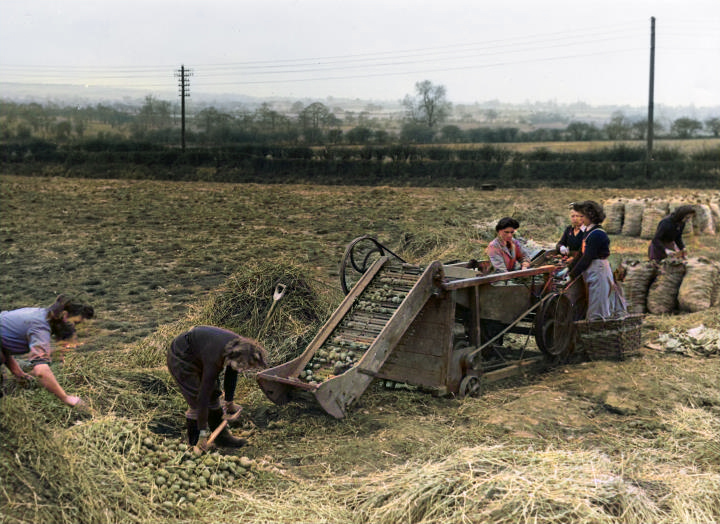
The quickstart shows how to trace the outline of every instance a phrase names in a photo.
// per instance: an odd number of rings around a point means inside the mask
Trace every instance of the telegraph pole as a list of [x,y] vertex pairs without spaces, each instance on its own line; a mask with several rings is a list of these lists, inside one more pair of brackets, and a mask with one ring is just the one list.
[[189,77],[193,75],[192,70],[187,69],[182,64],[180,68],[174,75],[178,77],[180,98],[181,98],[181,147],[184,152],[186,145],[185,138],[185,99],[190,96],[189,83]]
[[647,173],[649,176],[649,166],[652,159],[652,155],[654,132],[654,72],[655,50],[655,17],[651,17],[651,35],[650,58],[649,96],[648,109],[647,151],[647,157],[646,157],[648,169]]

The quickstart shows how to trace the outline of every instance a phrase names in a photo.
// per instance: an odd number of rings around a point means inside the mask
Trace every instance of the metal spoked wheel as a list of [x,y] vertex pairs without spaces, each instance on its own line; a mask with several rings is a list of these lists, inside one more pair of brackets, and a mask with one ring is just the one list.
[[535,320],[535,340],[542,353],[555,358],[569,356],[574,346],[574,311],[572,302],[564,295],[559,293],[553,293],[540,308]]
[[479,397],[482,393],[484,388],[482,379],[480,376],[470,375],[466,375],[461,381],[459,388],[459,398],[472,397]]

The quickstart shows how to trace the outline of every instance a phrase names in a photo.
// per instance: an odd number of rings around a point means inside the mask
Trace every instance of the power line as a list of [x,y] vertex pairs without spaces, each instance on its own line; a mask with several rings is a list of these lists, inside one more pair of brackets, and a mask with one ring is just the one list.
[[453,67],[442,66],[437,68],[399,71],[365,72],[352,75],[334,76],[327,76],[321,77],[315,76],[303,78],[301,77],[293,77],[292,80],[288,79],[272,79],[264,78],[260,80],[240,80],[224,82],[214,82],[210,85],[214,86],[225,85],[250,85],[268,83],[276,83],[314,81],[323,80],[343,80],[384,76],[401,76],[413,74],[422,74],[453,71],[484,69],[529,63],[533,63],[582,58],[592,56],[608,55],[645,50],[642,48],[630,49],[620,50],[613,52],[606,51],[595,53],[569,55],[547,58],[520,59],[513,61],[498,62],[483,64],[482,65],[476,64]]
[[[194,68],[201,74],[199,83],[206,86],[245,85],[272,83],[338,80],[483,69],[522,64],[568,60],[596,56],[612,56],[644,50],[644,37],[635,24],[624,23],[610,29],[602,28],[530,35],[508,39],[473,42],[411,49],[296,59],[264,60],[198,65]],[[41,80],[47,83],[79,82],[96,85],[121,80],[123,85],[161,88],[160,79],[169,76],[172,66],[120,66],[114,67],[11,65],[0,65],[0,76],[4,82],[27,80]],[[662,42],[657,46],[664,54],[686,50],[699,51],[716,49],[701,47],[664,47]],[[678,35],[698,37],[698,31],[685,32],[699,26],[695,23],[673,26]],[[602,51],[588,52],[588,46],[602,45]],[[566,53],[567,49],[579,52]]]

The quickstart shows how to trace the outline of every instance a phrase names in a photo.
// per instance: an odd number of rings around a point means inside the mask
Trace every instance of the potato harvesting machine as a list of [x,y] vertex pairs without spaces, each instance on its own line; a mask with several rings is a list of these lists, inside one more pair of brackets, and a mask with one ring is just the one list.
[[[468,262],[444,263],[436,261],[424,266],[408,264],[372,237],[364,236],[352,241],[347,247],[340,267],[341,283],[346,296],[301,355],[291,361],[257,373],[257,381],[268,398],[279,405],[294,400],[311,401],[336,418],[344,417],[348,409],[375,379],[413,385],[440,395],[477,396],[482,392],[483,384],[526,372],[565,359],[572,353],[575,340],[574,322],[585,316],[584,288],[580,279],[563,286],[554,276],[558,267],[547,253],[538,253],[529,269],[506,273],[489,273],[488,262],[481,262],[478,268],[469,268]],[[505,333],[515,333],[520,347],[507,347],[496,344]],[[488,324],[497,326],[488,336]]]

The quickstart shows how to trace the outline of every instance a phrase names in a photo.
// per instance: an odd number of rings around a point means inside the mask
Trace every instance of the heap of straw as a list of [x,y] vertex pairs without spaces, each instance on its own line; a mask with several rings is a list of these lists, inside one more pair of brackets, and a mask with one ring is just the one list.
[[[305,349],[340,300],[339,293],[322,286],[311,278],[305,268],[296,265],[262,262],[248,265],[229,277],[225,283],[215,292],[202,309],[199,316],[204,323],[224,327],[249,338],[258,338],[268,351],[271,363],[277,365],[297,356]],[[275,289],[279,283],[285,286],[284,296],[273,306]]]
[[[261,262],[246,264],[233,274],[202,304],[197,305],[187,317],[161,327],[154,333],[130,350],[133,364],[149,367],[164,365],[166,349],[173,338],[194,325],[212,325],[231,330],[242,336],[258,339],[268,351],[270,365],[277,365],[297,356],[303,351],[342,298],[339,290],[330,289],[314,280],[305,268],[293,264]],[[273,307],[275,289],[278,284],[285,285],[285,294]]]
[[[624,465],[603,453],[588,451],[547,450],[542,452],[498,446],[461,449],[446,459],[438,463],[405,466],[364,483],[350,499],[349,504],[354,509],[355,522],[373,522],[377,524],[393,524],[398,522],[459,524],[469,522],[490,522],[501,524],[540,522],[607,523],[667,523],[685,521],[685,511],[694,512],[694,522],[712,522],[719,515],[714,507],[720,500],[717,494],[709,495],[720,483],[716,475],[699,471],[676,472],[674,486],[665,484],[661,479],[670,479],[669,472],[653,469],[673,466],[643,464],[640,456],[628,457]],[[622,467],[635,470],[625,472]]]

